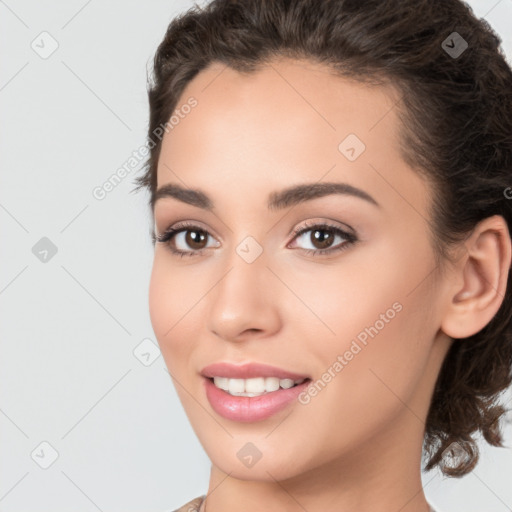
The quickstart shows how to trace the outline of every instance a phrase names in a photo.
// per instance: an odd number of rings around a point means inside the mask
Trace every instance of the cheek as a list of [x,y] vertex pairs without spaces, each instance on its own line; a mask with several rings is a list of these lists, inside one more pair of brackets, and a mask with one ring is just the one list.
[[198,283],[197,279],[193,280],[191,272],[181,270],[177,271],[169,262],[169,256],[157,251],[155,255],[149,285],[149,310],[151,323],[161,351],[168,368],[174,374],[182,373],[183,362],[188,359],[188,355],[192,352],[194,345],[191,341],[199,338],[191,330],[195,326],[199,329],[202,323],[196,318],[198,302],[204,292]]
[[[415,424],[422,413],[425,372],[428,363],[431,334],[421,318],[416,315],[414,301],[399,297],[402,310],[393,310],[396,314],[386,323],[375,322],[375,313],[385,313],[388,302],[384,297],[381,303],[382,308],[373,302],[364,315],[352,318],[351,329],[355,335],[341,338],[337,344],[337,350],[332,350],[324,360],[324,374],[319,376],[322,380],[332,379],[305,408],[311,407],[307,415],[324,417],[327,410],[333,426],[321,425],[324,430],[322,438],[331,440],[327,444],[334,450],[344,451],[347,446],[360,445],[387,430],[388,426],[403,420],[405,425]],[[329,367],[335,378],[325,375]],[[356,335],[365,333],[363,343]],[[327,451],[322,456],[329,457]]]
[[337,393],[348,394],[346,398],[350,403],[356,395],[358,400],[364,400],[364,396],[377,396],[374,392],[380,388],[393,399],[391,391],[386,390],[386,385],[396,389],[396,393],[406,395],[412,391],[427,363],[432,342],[437,330],[436,318],[432,312],[435,299],[428,275],[436,267],[426,239],[424,247],[400,246],[395,239],[393,243],[374,244],[371,251],[362,250],[346,256],[342,265],[318,267],[315,271],[316,287],[312,287],[311,275],[307,273],[294,273],[303,277],[295,281],[297,295],[304,297],[309,308],[316,315],[295,315],[307,355],[318,377],[329,371],[337,376],[340,389]]

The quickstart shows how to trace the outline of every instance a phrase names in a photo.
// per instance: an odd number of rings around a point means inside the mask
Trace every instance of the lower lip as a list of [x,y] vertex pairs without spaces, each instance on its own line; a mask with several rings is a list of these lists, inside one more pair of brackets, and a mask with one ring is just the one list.
[[297,399],[299,394],[308,386],[311,381],[309,379],[300,384],[288,389],[281,388],[278,390],[254,397],[233,396],[223,390],[216,387],[211,379],[205,378],[206,395],[209,402],[215,412],[221,416],[227,419],[239,422],[254,422],[263,420],[268,418],[285,408]]

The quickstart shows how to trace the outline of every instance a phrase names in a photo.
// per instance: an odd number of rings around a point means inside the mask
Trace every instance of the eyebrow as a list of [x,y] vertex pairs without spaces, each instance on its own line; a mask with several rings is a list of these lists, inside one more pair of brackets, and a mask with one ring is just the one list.
[[[350,195],[364,200],[380,208],[379,203],[370,195],[366,192],[356,187],[345,183],[329,182],[322,182],[320,183],[308,183],[296,185],[282,190],[270,193],[268,197],[267,206],[269,210],[280,210],[317,198],[335,194]],[[159,188],[155,193],[153,200],[153,207],[159,199],[171,197],[187,204],[198,207],[205,210],[212,211],[214,207],[214,203],[209,196],[199,189],[189,189],[177,184],[166,184]]]

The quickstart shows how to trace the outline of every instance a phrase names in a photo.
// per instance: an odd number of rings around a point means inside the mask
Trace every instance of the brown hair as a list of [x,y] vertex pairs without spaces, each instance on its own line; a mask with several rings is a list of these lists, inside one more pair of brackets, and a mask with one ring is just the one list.
[[[434,192],[430,213],[433,244],[438,262],[450,259],[448,248],[465,239],[481,219],[500,214],[512,230],[512,190],[512,73],[500,46],[501,40],[485,20],[476,18],[468,5],[459,0],[214,0],[202,8],[196,5],[172,20],[154,58],[152,80],[148,85],[150,114],[148,139],[152,144],[144,175],[136,178],[137,188],[146,187],[150,192],[150,206],[153,213],[161,139],[155,144],[153,135],[168,122],[184,89],[197,73],[216,60],[240,72],[250,73],[276,56],[303,58],[325,64],[337,75],[373,84],[391,84],[401,92],[401,104],[396,106],[401,124],[400,140],[403,159],[428,179]],[[473,469],[478,459],[478,447],[473,435],[479,431],[490,445],[503,446],[499,422],[505,410],[498,400],[512,381],[512,297],[509,271],[506,295],[496,316],[477,334],[453,343],[444,361],[436,384],[425,427],[424,450],[429,456],[425,469],[429,470],[437,466],[448,476],[462,476]],[[455,464],[445,464],[447,454],[455,454]],[[459,56],[449,49],[463,50]]]

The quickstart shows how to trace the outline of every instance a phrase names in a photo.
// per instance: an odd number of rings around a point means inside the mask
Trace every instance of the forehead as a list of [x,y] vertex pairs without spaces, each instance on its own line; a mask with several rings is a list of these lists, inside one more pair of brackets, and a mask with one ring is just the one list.
[[327,66],[310,60],[277,57],[249,73],[239,72],[220,62],[214,62],[200,72],[187,85],[177,103],[176,112],[191,97],[195,97],[200,105],[190,115],[196,118],[200,117],[205,129],[212,127],[207,125],[208,118],[214,117],[214,127],[230,128],[234,130],[252,120],[263,122],[268,133],[280,128],[305,128],[304,133],[324,131],[326,136],[342,136],[347,129],[363,134],[372,130],[386,117],[384,132],[389,134],[389,130],[397,121],[393,108],[399,99],[399,91],[390,85],[374,86],[336,75]]
[[[193,187],[207,188],[220,194],[232,192],[235,183],[241,197],[261,193],[266,199],[268,188],[278,189],[291,184],[318,181],[328,174],[328,181],[338,180],[357,186],[365,185],[369,193],[375,196],[384,181],[410,186],[403,180],[416,181],[419,202],[424,196],[423,185],[401,159],[398,136],[399,122],[395,109],[400,99],[398,90],[390,86],[372,86],[335,75],[324,65],[310,61],[281,58],[272,60],[252,73],[241,73],[217,61],[200,72],[185,88],[176,106],[175,113],[193,97],[197,105],[178,116],[180,121],[164,136],[158,168],[158,185],[174,181]],[[356,159],[347,158],[347,146],[355,146]],[[384,179],[386,172],[393,173],[389,180]]]

